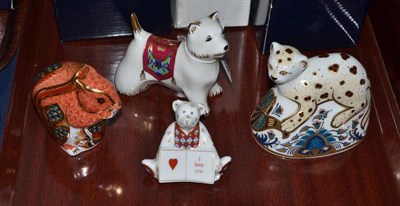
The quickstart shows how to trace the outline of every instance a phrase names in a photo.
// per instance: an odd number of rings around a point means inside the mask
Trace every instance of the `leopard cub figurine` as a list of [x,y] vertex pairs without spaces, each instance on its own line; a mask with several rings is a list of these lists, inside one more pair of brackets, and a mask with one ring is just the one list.
[[[276,87],[281,94],[287,98],[297,103],[298,107],[295,113],[283,120],[281,124],[281,130],[287,132],[292,132],[304,123],[311,115],[315,113],[318,105],[328,101],[334,101],[344,108],[331,120],[331,126],[337,128],[345,123],[365,108],[370,106],[370,82],[364,68],[356,58],[344,53],[332,53],[308,58],[302,54],[294,47],[273,42],[270,48],[270,54],[268,62],[268,75],[276,85]],[[360,126],[365,126],[368,118],[363,118]]]

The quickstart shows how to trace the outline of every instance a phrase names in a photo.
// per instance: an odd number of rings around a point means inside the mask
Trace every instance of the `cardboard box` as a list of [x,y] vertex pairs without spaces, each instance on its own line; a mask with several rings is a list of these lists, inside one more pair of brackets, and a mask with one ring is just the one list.
[[127,36],[132,34],[132,30],[130,20],[130,13],[134,11],[137,15],[141,25],[148,32],[159,34],[166,34],[170,32],[171,26],[170,2],[163,0],[132,0],[128,1],[122,0],[54,0],[57,20],[59,33],[61,41],[101,38],[119,36]]
[[270,0],[252,0],[251,2],[251,6],[250,17],[254,25],[257,26],[265,25],[265,23],[267,19],[270,3]]
[[302,1],[296,0],[270,0],[269,13],[265,27],[265,33],[263,45],[263,53],[267,53],[271,42],[276,41],[282,44],[289,44],[301,50],[312,50],[351,47],[356,46],[359,40],[369,4],[369,0],[306,0]]
[[192,22],[199,19],[207,16],[216,11],[219,11],[221,19],[225,26],[233,27],[238,26],[247,26],[249,20],[250,6],[251,0],[171,0],[171,8],[173,24],[175,28],[183,28],[188,26]]

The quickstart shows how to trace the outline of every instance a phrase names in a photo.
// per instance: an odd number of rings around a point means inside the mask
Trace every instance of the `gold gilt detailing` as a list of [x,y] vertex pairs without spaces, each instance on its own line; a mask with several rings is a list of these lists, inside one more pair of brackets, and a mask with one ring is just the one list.
[[141,32],[142,29],[139,22],[137,17],[135,13],[131,13],[131,20],[132,28],[134,32],[135,33],[137,33]]
[[[109,99],[113,106],[115,103],[115,101],[106,93],[102,91],[97,89],[91,88],[87,86],[78,80],[76,81],[79,86],[83,90],[78,90],[78,93],[82,91],[86,91],[94,93],[96,93],[104,95]],[[92,111],[81,103],[79,96],[78,94],[78,101],[83,110],[84,110],[89,113],[96,113],[99,111]],[[108,109],[102,110],[103,111],[112,111],[111,105]]]
[[361,121],[361,128],[364,129],[365,129],[365,126],[368,121],[369,121],[369,117],[370,117],[369,115],[371,106],[369,102],[369,104],[367,110],[364,115]]
[[143,80],[141,81],[146,80],[144,70],[142,70],[140,76],[140,80]]
[[269,128],[273,128],[277,127],[278,123],[280,126],[280,121],[273,117],[268,117],[267,122],[267,127]]
[[261,131],[271,129],[275,129],[281,132],[283,136],[282,135],[282,139],[287,139],[290,135],[290,133],[282,131],[280,128],[281,128],[281,123],[283,123],[276,118],[271,116],[267,116],[267,120],[266,127],[258,131]]
[[[354,109],[354,107],[350,107],[341,103],[335,99],[333,94],[332,93],[332,98],[334,102],[338,104],[342,107],[345,108],[344,110],[338,113],[334,116],[333,116],[332,120],[334,120],[337,116],[352,109]],[[364,105],[364,106],[360,111],[366,107],[368,104],[368,108],[369,107],[362,120],[362,122],[365,121],[364,123],[364,127],[366,123],[365,117],[370,116],[368,115],[370,108],[370,102],[369,102],[366,100],[367,105]],[[347,118],[346,122],[343,122],[343,125],[351,119],[359,113],[356,113],[351,116]],[[333,121],[331,123],[331,127],[336,128],[338,128],[332,125]],[[361,127],[363,129],[364,129],[362,124]],[[368,87],[367,90],[371,88],[369,87]]]
[[265,108],[263,108],[259,107],[259,108],[263,113],[266,117],[268,117],[270,112],[271,112],[271,111],[273,107],[273,105],[275,105],[277,97],[276,99],[276,96],[274,96],[270,104]]
[[[320,105],[324,103],[329,101],[333,101],[342,107],[346,109],[344,110],[333,117],[334,120],[336,116],[343,112],[353,109],[355,107],[350,107],[343,104],[338,101],[334,98],[334,94],[332,92],[332,100],[328,99],[324,101],[319,102],[318,104],[316,103],[313,110],[311,112],[313,113],[310,113],[308,118],[303,121],[304,122],[308,121],[313,115],[316,111],[316,108]],[[295,102],[297,105],[297,110],[292,114],[286,118],[281,121],[284,122],[289,119],[295,116],[295,115],[299,115],[301,106],[296,100]],[[292,132],[299,128],[301,125],[300,123],[300,125],[296,127],[292,130],[289,132]],[[281,130],[280,126],[275,128],[276,129],[277,129],[283,133],[285,132]],[[356,114],[355,114],[349,118],[349,119],[353,118]],[[334,128],[337,128],[332,125],[330,125]],[[268,116],[268,112],[267,115],[265,116]],[[310,112],[310,111],[311,110],[307,111]],[[332,124],[333,120],[331,123]],[[304,113],[303,114],[304,116]]]
[[55,90],[60,88],[67,87],[69,86],[70,82],[66,82],[66,83],[45,88],[42,89],[37,92],[34,96],[35,103],[38,108],[42,101],[43,100],[46,98],[47,98],[59,95],[70,93],[72,91],[70,91],[63,93],[58,93],[55,95],[47,95],[47,96],[43,98],[38,100],[38,98],[42,93],[49,92],[53,90],[55,91]]
[[281,128],[281,126],[282,122],[273,117],[268,117],[267,124],[267,129],[276,129],[282,133],[282,139],[287,139],[290,135],[290,133],[282,131],[281,129],[277,129],[277,128]]
[[339,69],[339,65],[338,64],[334,64],[330,66],[329,65],[328,70],[333,73],[337,73]]
[[301,80],[301,83],[304,87],[308,87],[309,85],[308,81],[306,80]]
[[[367,100],[366,103],[367,106],[368,104],[368,108],[361,121],[361,128],[364,129],[365,129],[365,127],[368,121],[369,121],[370,115],[369,115],[371,107],[371,102]],[[370,93],[370,87],[369,87],[366,89],[369,90]]]
[[[338,101],[336,99],[333,93],[332,96],[333,101],[342,107],[345,108],[345,109],[340,112],[339,112],[335,115],[334,115],[330,124],[332,128],[338,128],[333,125],[333,120],[335,120],[337,116],[354,108],[355,107],[350,107],[341,103]],[[356,115],[358,114],[353,114],[353,115],[349,117],[346,121],[346,122],[341,123],[343,124],[350,120],[351,119]]]
[[[264,108],[260,108],[262,107],[258,106],[258,110],[262,112],[265,117],[267,118],[265,127],[259,130],[255,130],[257,131],[261,131],[269,129],[275,129],[281,132],[283,136],[281,137],[284,139],[288,138],[290,135],[290,133],[282,130],[281,127],[282,122],[283,122],[288,119],[292,116],[298,114],[300,110],[300,105],[297,101],[296,104],[298,105],[297,109],[298,108],[291,116],[285,119],[282,121],[280,121],[276,118],[269,115],[271,111],[277,100],[276,95],[272,100],[270,104],[266,107]],[[257,116],[254,112],[251,118],[253,120],[257,119]]]
[[[299,102],[295,101],[296,105],[297,103],[297,107],[296,111],[295,111],[290,115],[286,118],[281,121],[284,122],[295,116],[296,116],[300,113],[301,105]],[[299,125],[287,133],[287,138],[291,132],[295,131],[297,128],[301,126],[301,124]],[[283,133],[286,133],[286,132],[282,130],[281,126],[279,125],[280,126],[275,129],[277,129]],[[314,110],[305,121],[302,122],[304,122],[308,120],[315,112],[315,110]],[[315,102],[315,104],[315,109],[317,106]]]
[[166,50],[166,48],[164,47],[158,46],[157,49],[158,51],[165,52]]
[[265,107],[260,106],[262,105],[257,106],[257,112],[253,112],[252,116],[251,117],[251,122],[253,122],[257,119],[258,119],[261,114],[267,118],[272,118],[272,120],[268,119],[267,125],[266,123],[263,127],[263,128],[258,129],[255,131],[262,131],[267,128],[275,128],[277,122],[279,122],[279,120],[269,116],[270,111],[271,113],[272,107],[276,102],[276,96],[274,96],[270,103]]
[[[352,107],[348,107],[350,108],[345,108],[347,109],[343,110],[335,115],[333,117],[330,125],[331,125],[332,128],[338,128],[338,127],[333,125],[333,120],[334,120],[340,115],[345,112],[349,111],[350,110],[354,108]],[[356,114],[354,114],[344,122],[341,124],[344,124],[354,117]]]
[[[87,74],[89,73],[89,69],[86,64],[83,64],[69,81],[59,85],[56,85],[42,89],[37,92],[34,97],[35,103],[38,107],[40,106],[42,101],[48,98],[77,91],[77,95],[78,101],[83,110],[89,113],[98,113],[95,111],[91,111],[83,105],[81,103],[79,96],[79,92],[89,92],[94,93],[101,94],[107,97],[114,106],[115,102],[110,95],[100,90],[92,88],[86,85],[79,80],[86,78]],[[111,110],[111,107],[103,111],[107,111]],[[60,90],[60,92],[57,91]]]

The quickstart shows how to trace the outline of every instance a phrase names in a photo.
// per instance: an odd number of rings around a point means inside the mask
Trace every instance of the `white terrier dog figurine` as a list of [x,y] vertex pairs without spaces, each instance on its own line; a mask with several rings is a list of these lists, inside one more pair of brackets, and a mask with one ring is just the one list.
[[143,30],[140,25],[134,12],[131,16],[134,38],[131,42],[124,57],[116,69],[115,84],[117,89],[120,93],[131,96],[139,93],[155,83],[160,83],[179,92],[183,92],[190,101],[196,103],[201,103],[206,106],[206,114],[210,110],[207,103],[207,96],[214,96],[222,93],[222,87],[216,82],[219,72],[219,59],[223,57],[230,47],[224,37],[224,29],[219,20],[218,11],[207,17],[196,21],[188,26],[188,31],[187,38],[182,38],[181,41],[175,41],[158,37]]

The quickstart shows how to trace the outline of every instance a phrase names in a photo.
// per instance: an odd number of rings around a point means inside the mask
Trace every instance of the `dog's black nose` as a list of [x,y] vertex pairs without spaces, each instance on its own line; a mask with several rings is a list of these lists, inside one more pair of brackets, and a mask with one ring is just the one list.
[[224,48],[225,52],[226,51],[229,49],[229,45],[226,45]]

